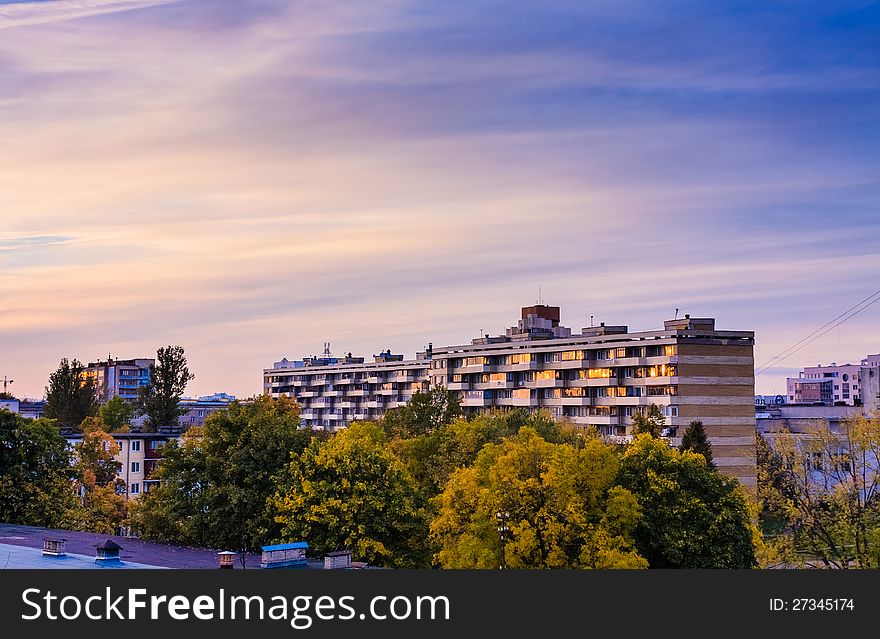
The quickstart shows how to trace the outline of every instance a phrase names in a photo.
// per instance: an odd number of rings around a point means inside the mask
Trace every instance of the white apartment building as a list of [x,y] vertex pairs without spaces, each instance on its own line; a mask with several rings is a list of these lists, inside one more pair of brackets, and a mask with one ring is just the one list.
[[[841,403],[851,406],[864,405],[862,382],[863,369],[880,368],[880,354],[869,355],[858,364],[838,364],[834,362],[826,366],[819,364],[814,367],[805,367],[796,378],[787,378],[787,400],[792,403],[809,403],[821,401],[828,403]],[[822,387],[821,400],[813,390]]]
[[497,337],[482,336],[465,345],[429,348],[411,360],[385,352],[365,364],[363,358],[323,356],[294,362],[284,359],[263,372],[265,394],[293,397],[302,404],[302,421],[305,426],[330,429],[347,426],[351,421],[377,419],[388,409],[404,405],[415,392],[439,384],[458,394],[466,415],[492,409],[522,408],[531,411],[546,410],[559,419],[581,427],[593,426],[608,436],[630,436],[633,416],[653,404],[660,406],[666,418],[667,434],[676,439],[691,421],[701,420],[709,436],[716,464],[722,471],[750,485],[755,483],[753,331],[716,331],[714,318],[685,318],[666,321],[661,330],[629,333],[627,326],[599,326],[585,328],[577,335],[559,324],[559,308],[540,304],[524,308],[518,324]]

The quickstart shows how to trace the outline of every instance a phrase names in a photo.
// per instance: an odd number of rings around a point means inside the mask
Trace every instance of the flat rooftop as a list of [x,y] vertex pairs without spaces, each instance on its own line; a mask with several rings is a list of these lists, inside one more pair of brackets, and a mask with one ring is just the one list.
[[[147,541],[139,539],[87,532],[50,529],[12,524],[0,523],[0,568],[103,568],[94,562],[97,547],[109,538],[121,546],[120,557],[122,564],[114,567],[123,568],[218,569],[216,550],[178,546]],[[66,558],[46,557],[42,555],[43,541],[47,538],[62,538],[66,540]],[[260,559],[259,554],[247,554],[245,567],[259,569]],[[242,568],[237,557],[235,569]]]

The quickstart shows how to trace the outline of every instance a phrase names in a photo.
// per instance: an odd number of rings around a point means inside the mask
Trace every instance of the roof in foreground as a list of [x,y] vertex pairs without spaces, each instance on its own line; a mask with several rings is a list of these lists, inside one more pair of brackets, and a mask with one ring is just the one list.
[[[0,568],[100,568],[94,561],[97,547],[110,539],[122,548],[119,555],[122,563],[116,568],[143,568],[210,569],[219,567],[215,550],[185,547],[151,542],[139,539],[87,532],[50,529],[12,524],[0,523]],[[45,538],[66,539],[66,558],[44,557],[41,552]],[[260,561],[259,554],[247,554],[246,567],[258,568]],[[240,563],[236,562],[236,568],[240,568]]]

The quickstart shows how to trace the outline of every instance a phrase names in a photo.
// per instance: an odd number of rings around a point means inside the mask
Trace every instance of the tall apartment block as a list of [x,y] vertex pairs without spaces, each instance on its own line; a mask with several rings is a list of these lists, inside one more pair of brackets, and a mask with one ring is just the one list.
[[714,318],[685,318],[666,321],[662,330],[628,333],[628,326],[595,326],[583,328],[579,335],[560,325],[559,307],[536,305],[522,309],[521,319],[503,335],[478,337],[469,344],[426,349],[411,360],[385,352],[366,364],[362,358],[315,357],[293,362],[284,359],[264,371],[264,393],[295,398],[303,405],[302,423],[313,428],[339,428],[355,420],[379,418],[385,410],[405,404],[415,391],[439,384],[458,394],[466,415],[492,409],[522,408],[531,411],[546,410],[558,419],[614,437],[631,436],[633,416],[655,403],[664,413],[667,428],[663,431],[675,444],[690,421],[701,420],[713,446],[713,455],[719,469],[749,485],[755,484],[754,332],[716,330]]
[[85,376],[94,380],[97,388],[99,401],[103,403],[108,401],[115,396],[119,396],[127,401],[134,403],[138,397],[138,389],[149,384],[149,368],[155,363],[154,359],[146,358],[123,360],[108,357],[107,361],[90,362],[84,372]]

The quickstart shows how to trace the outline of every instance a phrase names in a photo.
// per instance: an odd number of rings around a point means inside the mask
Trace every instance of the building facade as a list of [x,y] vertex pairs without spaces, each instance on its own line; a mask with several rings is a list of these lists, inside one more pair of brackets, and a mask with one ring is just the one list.
[[97,389],[99,401],[104,403],[117,396],[133,404],[137,401],[139,388],[149,385],[150,375],[150,367],[156,362],[152,358],[141,358],[124,360],[109,358],[105,361],[90,362],[83,373],[85,377],[93,380]]
[[[163,446],[172,439],[180,439],[181,435],[179,431],[169,432],[148,433],[144,432],[114,433],[110,434],[119,446],[120,450],[115,458],[120,465],[117,475],[125,484],[127,498],[135,499],[160,484],[156,474],[159,463],[162,459]],[[83,434],[72,434],[64,436],[71,448],[82,441]]]
[[295,363],[285,359],[264,371],[264,393],[295,398],[301,403],[303,424],[315,428],[340,428],[357,419],[376,419],[390,408],[405,405],[414,392],[439,384],[457,394],[467,415],[493,409],[547,410],[556,418],[582,428],[595,427],[603,435],[626,438],[632,434],[632,418],[652,404],[659,405],[666,419],[665,433],[675,444],[690,421],[702,421],[712,444],[714,460],[721,471],[749,485],[755,484],[754,332],[716,330],[714,318],[685,318],[666,321],[662,330],[630,333],[626,326],[598,326],[585,328],[577,335],[559,324],[559,307],[540,305],[523,308],[521,319],[501,336],[482,336],[465,345],[429,348],[410,361],[398,356],[389,362],[387,352],[369,364],[349,358],[310,358]]
[[197,398],[182,398],[179,404],[179,408],[185,412],[178,418],[178,424],[181,428],[186,429],[193,427],[203,426],[208,416],[215,412],[228,408],[231,403],[236,400],[235,396],[225,393],[216,393],[209,396],[204,396]]
[[[827,366],[819,365],[802,369],[797,378],[787,378],[787,395],[789,403],[810,403],[823,402],[829,404],[839,403],[851,406],[861,406],[864,402],[862,383],[862,368],[880,368],[880,354],[869,355],[858,364],[838,364],[834,362]],[[821,399],[815,397],[821,394]]]

